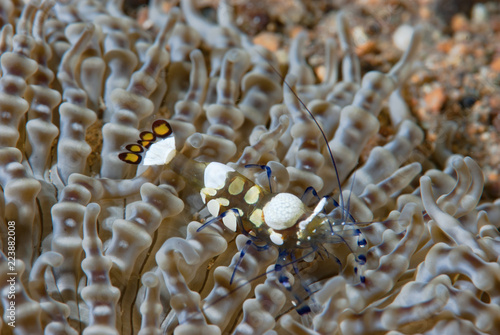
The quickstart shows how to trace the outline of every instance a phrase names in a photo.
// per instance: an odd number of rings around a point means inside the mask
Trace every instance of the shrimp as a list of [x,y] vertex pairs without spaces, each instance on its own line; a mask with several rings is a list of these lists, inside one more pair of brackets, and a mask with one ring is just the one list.
[[[228,165],[217,162],[199,162],[187,157],[176,150],[175,137],[168,121],[162,119],[154,121],[151,132],[141,133],[139,142],[126,146],[127,151],[119,154],[121,160],[130,164],[163,165],[180,175],[200,190],[200,196],[208,211],[215,218],[207,220],[197,231],[205,229],[216,221],[221,221],[225,228],[233,232],[241,233],[249,238],[247,245],[241,250],[240,259],[236,264],[231,280],[232,284],[236,271],[247,249],[252,246],[262,251],[272,247],[278,248],[280,256],[273,270],[280,274],[285,266],[292,265],[297,273],[296,263],[312,255],[324,251],[330,255],[328,247],[334,245],[344,245],[353,256],[357,265],[353,270],[359,279],[360,283],[364,283],[363,268],[367,260],[367,241],[361,230],[370,223],[357,223],[350,211],[350,199],[344,202],[340,174],[347,174],[352,170],[353,166],[347,171],[339,171],[327,137],[319,123],[285,79],[284,83],[307,112],[321,133],[334,169],[339,193],[339,204],[330,195],[319,198],[313,189],[313,194],[320,200],[312,209],[294,194],[285,192],[273,193],[271,187],[267,190]],[[378,109],[381,101],[394,89],[413,50],[409,50],[388,75],[377,74],[364,81],[351,106],[344,107],[357,109],[368,117],[374,117],[368,112]],[[288,291],[292,292],[291,285],[285,277],[280,275],[279,280]],[[308,313],[311,309],[307,306],[296,310],[301,314]],[[350,135],[338,132],[332,142],[334,146],[337,138]],[[296,305],[300,305],[303,301],[295,295]],[[204,308],[216,303],[221,299],[217,299]],[[331,210],[330,202],[335,206],[335,210]],[[308,288],[304,287],[307,293],[311,293]],[[351,184],[355,184],[353,175]]]
[[[198,230],[198,232],[217,220],[221,220],[225,227],[231,231],[242,233],[248,237],[253,245],[259,248],[266,249],[271,246],[277,247],[283,254],[295,257],[294,252],[298,249],[321,250],[323,244],[345,243],[351,252],[362,250],[368,244],[355,222],[347,222],[353,217],[343,209],[341,222],[336,222],[332,213],[327,214],[325,209],[331,197],[324,196],[313,209],[309,208],[297,195],[289,193],[273,193],[257,184],[227,165],[216,162],[207,163],[195,161],[176,151],[175,140],[170,124],[164,119],[154,121],[151,132],[147,131],[141,133],[137,143],[126,145],[127,151],[118,155],[121,160],[130,164],[163,165],[200,187],[200,197],[214,219],[206,221]],[[366,261],[366,253],[355,254],[356,262],[362,267]],[[352,248],[346,241],[346,236],[358,238],[356,248]],[[362,274],[359,280],[364,281]]]

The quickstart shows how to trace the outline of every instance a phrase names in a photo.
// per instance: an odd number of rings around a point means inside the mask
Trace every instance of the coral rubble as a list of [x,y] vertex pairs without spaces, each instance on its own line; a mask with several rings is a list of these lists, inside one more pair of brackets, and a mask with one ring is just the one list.
[[[297,32],[286,55],[256,43],[276,48],[270,39],[247,35],[263,25],[296,25],[308,4],[294,1],[288,17],[282,13],[287,1],[271,1],[273,8],[235,4],[228,0],[219,0],[214,19],[209,17],[212,1],[180,0],[180,5],[154,0],[135,19],[125,14],[122,1],[75,1],[33,0],[0,2],[2,29],[0,33],[0,234],[1,334],[286,334],[493,334],[500,333],[500,199],[490,202],[481,199],[485,182],[482,170],[473,159],[452,153],[445,139],[435,145],[432,153],[422,144],[427,134],[405,100],[405,84],[422,80],[419,46],[425,38],[426,28],[402,27],[394,37],[397,46],[408,49],[381,71],[363,71],[362,57],[375,47],[367,41],[358,44],[364,33],[358,27],[351,29],[345,12],[337,13],[320,0],[312,14],[327,10],[325,22],[337,27],[337,40],[331,34],[322,45],[325,57],[315,71],[306,63],[307,32]],[[175,172],[162,166],[127,165],[117,157],[127,144],[135,142],[157,117],[168,119],[174,130],[177,150],[194,161],[224,163],[263,187],[300,196],[310,187],[337,200],[337,208],[326,206],[333,216],[357,220],[334,231],[342,236],[334,244],[329,236],[318,236],[323,248],[297,250],[297,260],[284,259],[277,247],[253,248],[247,236],[235,234],[218,221],[200,230],[210,217],[199,196],[204,181],[188,166]],[[432,99],[438,111],[444,101],[439,90]],[[249,163],[270,167],[271,178],[265,169],[248,168]],[[365,242],[353,245],[358,230]],[[312,310],[307,313],[296,312],[305,305]],[[315,198],[303,200],[314,209]]]

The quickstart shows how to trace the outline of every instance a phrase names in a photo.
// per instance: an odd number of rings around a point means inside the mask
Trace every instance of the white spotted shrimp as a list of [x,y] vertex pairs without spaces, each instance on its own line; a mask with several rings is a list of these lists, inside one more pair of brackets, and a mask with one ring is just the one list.
[[[342,194],[341,179],[340,174],[349,172],[339,171],[327,137],[317,120],[285,80],[286,85],[308,114],[303,113],[313,120],[322,136],[335,173],[339,194],[339,202],[335,201],[331,196],[318,197],[316,191],[311,191],[319,200],[313,208],[309,207],[296,195],[289,193],[273,193],[270,182],[269,190],[257,184],[228,165],[216,162],[207,163],[195,161],[176,151],[175,138],[170,125],[167,120],[156,120],[153,124],[151,132],[142,132],[138,144],[131,144],[126,147],[127,151],[118,155],[121,160],[131,164],[163,165],[184,177],[186,181],[199,186],[201,198],[213,218],[207,220],[198,230],[207,229],[216,221],[221,221],[229,231],[241,233],[248,237],[248,241],[241,251],[239,260],[230,281],[233,281],[236,271],[248,248],[263,250],[276,247],[280,252],[274,270],[278,275],[280,283],[289,291],[293,293],[299,314],[306,314],[312,310],[292,289],[287,277],[281,274],[285,266],[291,265],[298,274],[297,263],[316,254],[335,257],[328,247],[332,245],[342,246],[353,254],[357,265],[353,270],[357,274],[359,283],[364,284],[363,267],[367,260],[366,252],[368,243],[362,232],[363,227],[370,223],[358,223],[350,212],[349,200],[345,201]],[[351,105],[369,112],[389,94],[375,82],[363,82]],[[401,70],[409,61],[410,49],[402,59],[385,78],[389,78],[393,87],[398,83]],[[267,170],[270,179],[272,173],[267,166],[256,166]],[[306,295],[310,296],[311,292],[307,286],[303,284]],[[205,309],[218,302],[218,299],[209,305]],[[238,285],[235,290],[239,289],[243,285]],[[248,165],[251,169],[257,165]]]
[[[195,161],[176,151],[175,140],[168,121],[160,119],[153,123],[152,132],[143,132],[137,144],[126,145],[128,151],[119,155],[120,159],[131,164],[164,165],[196,184],[203,185],[200,191],[201,198],[210,213],[214,218],[206,221],[198,230],[198,232],[219,219],[230,231],[242,233],[250,239],[241,252],[240,261],[248,248],[253,246],[262,251],[274,246],[280,250],[279,260],[275,267],[275,271],[281,271],[283,266],[292,264],[305,257],[295,253],[298,250],[307,250],[306,255],[326,250],[322,245],[344,243],[352,254],[356,249],[355,259],[361,268],[366,261],[365,252],[358,252],[363,249],[367,243],[356,223],[348,222],[352,217],[347,210],[342,211],[342,223],[334,222],[332,215],[327,214],[325,209],[331,197],[323,197],[314,208],[310,208],[298,197],[290,193],[273,193],[258,185],[229,166],[218,162],[206,163]],[[346,237],[357,237],[356,246],[350,246],[346,241]],[[298,312],[305,313],[309,311],[310,307],[306,306]],[[287,286],[286,277],[282,277],[283,284]],[[231,278],[231,283],[237,270],[235,269]],[[362,283],[365,279],[361,274],[360,279]]]

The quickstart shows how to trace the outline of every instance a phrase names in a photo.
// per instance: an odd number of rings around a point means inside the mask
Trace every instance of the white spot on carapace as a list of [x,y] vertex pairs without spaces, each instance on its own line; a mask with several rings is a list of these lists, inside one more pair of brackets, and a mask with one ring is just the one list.
[[268,226],[275,230],[281,230],[289,228],[295,225],[297,221],[304,213],[304,205],[300,199],[294,195],[289,193],[281,193],[274,196],[263,208],[264,220]]
[[207,208],[211,215],[215,216],[215,217],[219,216],[220,207],[220,203],[217,200],[213,199],[207,203]]
[[260,193],[260,188],[256,185],[254,185],[247,191],[244,197],[244,200],[249,204],[255,204],[259,199],[261,192]]
[[143,164],[147,166],[150,165],[163,165],[167,164],[172,160],[176,153],[175,146],[175,138],[172,136],[169,137],[154,143],[151,146],[146,152]]
[[282,245],[284,243],[282,235],[278,233],[273,231],[270,235],[270,238],[272,242],[276,245]]
[[206,168],[204,174],[204,187],[211,188],[219,189],[224,188],[227,177],[228,172],[234,172],[235,170],[227,165],[216,162],[211,162]]
[[222,220],[224,225],[229,229],[234,232],[236,232],[237,226],[237,221],[238,219],[233,211],[228,211]]
[[243,178],[239,178],[234,179],[234,181],[229,185],[228,190],[231,195],[235,195],[240,194],[243,190],[245,182]]

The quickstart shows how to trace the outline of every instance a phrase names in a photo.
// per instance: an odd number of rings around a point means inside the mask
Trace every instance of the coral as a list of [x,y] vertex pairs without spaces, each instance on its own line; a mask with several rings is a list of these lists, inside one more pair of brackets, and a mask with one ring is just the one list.
[[[1,5],[0,60],[0,246],[0,333],[5,334],[328,334],[439,334],[448,333],[493,334],[500,333],[500,200],[481,199],[486,179],[474,159],[453,153],[451,142],[456,125],[448,123],[441,141],[431,148],[422,142],[430,136],[406,91],[407,84],[421,81],[413,75],[422,69],[420,49],[430,28],[406,26],[397,31],[397,45],[408,49],[394,57],[367,72],[364,57],[371,55],[372,66],[381,60],[369,53],[375,46],[364,40],[359,26],[352,28],[348,11],[337,13],[321,0],[308,15],[305,10],[313,5],[296,1],[253,7],[220,0],[214,12],[210,1],[181,0],[179,5],[155,0],[139,12],[138,21],[127,14],[122,1],[33,1],[3,1]],[[205,183],[201,171],[210,162],[222,163],[264,189],[292,194],[294,200],[313,186],[320,196],[331,195],[335,206],[304,195],[303,206],[319,212],[325,209],[335,221],[329,232],[319,229],[311,233],[320,249],[302,248],[287,253],[273,245],[257,246],[249,235],[235,233],[221,222],[213,222],[199,195]],[[127,165],[117,156],[158,118],[168,119],[175,136],[177,159],[169,166]],[[264,39],[246,35],[262,26],[256,20],[268,21],[266,33],[282,43],[287,33],[294,35],[287,54],[256,44]],[[323,17],[316,26],[338,31],[320,43],[295,25],[303,19],[311,25],[315,14]],[[233,197],[228,207],[250,206],[244,198]],[[240,22],[254,22],[246,30]],[[325,54],[318,57],[318,44]]]

